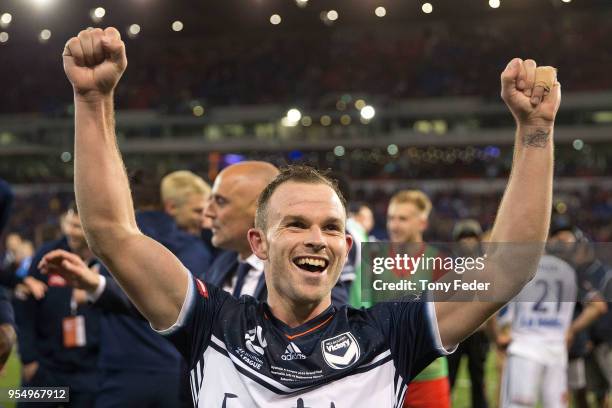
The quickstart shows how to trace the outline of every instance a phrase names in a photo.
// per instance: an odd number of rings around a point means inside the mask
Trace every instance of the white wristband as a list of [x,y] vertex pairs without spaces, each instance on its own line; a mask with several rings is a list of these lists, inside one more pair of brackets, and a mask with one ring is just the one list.
[[99,277],[99,283],[95,291],[91,293],[89,291],[87,294],[87,300],[92,303],[95,303],[99,298],[105,289],[106,285],[106,280],[105,276],[101,275]]

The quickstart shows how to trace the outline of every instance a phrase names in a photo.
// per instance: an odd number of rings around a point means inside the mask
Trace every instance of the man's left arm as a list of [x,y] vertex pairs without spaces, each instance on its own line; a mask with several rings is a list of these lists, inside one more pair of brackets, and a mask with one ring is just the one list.
[[513,163],[509,181],[502,199],[494,225],[483,271],[479,274],[494,286],[487,301],[455,302],[435,302],[435,309],[438,326],[442,342],[446,347],[452,347],[467,337],[508,301],[512,299],[534,275],[548,233],[552,200],[553,160],[553,138],[554,122],[561,98],[560,84],[553,78],[549,88],[536,79],[536,63],[532,60],[523,61],[516,57],[507,66],[501,75],[501,96],[514,116],[517,127],[515,138]]
[[576,335],[587,328],[608,311],[608,306],[601,293],[596,290],[592,289],[590,290],[580,291],[579,297],[583,306],[582,310],[578,316],[573,320],[566,334],[566,339],[568,346],[571,346]]

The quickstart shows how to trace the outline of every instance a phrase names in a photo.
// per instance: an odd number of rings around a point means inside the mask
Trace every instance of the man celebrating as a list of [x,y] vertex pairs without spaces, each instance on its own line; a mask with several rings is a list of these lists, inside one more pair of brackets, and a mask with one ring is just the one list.
[[[135,223],[128,182],[114,132],[113,91],[127,65],[125,47],[116,28],[86,30],[68,41],[64,53],[64,67],[75,93],[75,185],[79,207],[89,243],[153,327],[170,338],[189,360],[193,398],[198,406],[332,407],[339,406],[397,406],[403,399],[407,383],[436,357],[446,353],[502,306],[503,302],[409,302],[381,303],[370,309],[333,308],[330,295],[353,242],[345,232],[346,209],[335,184],[311,168],[288,169],[280,174],[259,197],[255,226],[248,234],[253,253],[263,260],[268,293],[267,302],[261,303],[246,295],[238,300],[222,290],[192,278],[176,258],[155,241],[141,234]],[[560,87],[556,82],[535,88],[536,63],[530,59],[524,62],[518,58],[511,61],[502,74],[502,96],[517,120],[516,148],[512,173],[491,238],[499,242],[544,242],[547,233],[552,190],[553,126],[560,99]],[[510,299],[534,274],[542,247],[538,247],[520,259],[527,263],[508,273],[487,261],[485,271],[504,284],[495,289],[500,298]],[[61,273],[62,258],[50,254],[41,261],[41,267]]]

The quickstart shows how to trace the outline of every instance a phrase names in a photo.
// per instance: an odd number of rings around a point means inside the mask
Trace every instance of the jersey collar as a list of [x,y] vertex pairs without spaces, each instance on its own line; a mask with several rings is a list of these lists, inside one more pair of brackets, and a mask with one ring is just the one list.
[[262,305],[264,313],[264,317],[282,332],[287,339],[292,340],[313,333],[326,326],[332,319],[336,312],[336,308],[332,305],[315,317],[299,326],[292,328],[290,327],[280,320],[274,317],[267,302],[263,302]]

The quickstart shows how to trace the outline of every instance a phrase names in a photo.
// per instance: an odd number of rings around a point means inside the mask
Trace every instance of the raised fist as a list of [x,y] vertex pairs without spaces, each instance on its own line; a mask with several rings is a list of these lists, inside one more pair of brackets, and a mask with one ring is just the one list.
[[127,64],[125,45],[120,37],[120,33],[112,26],[103,30],[98,28],[83,30],[77,36],[72,38],[66,43],[63,53],[63,65],[67,76],[72,85],[76,95],[87,97],[103,96],[111,94],[126,68]]
[[560,84],[556,80],[556,73],[554,81],[549,88],[536,79],[536,61],[529,59],[524,61],[519,58],[514,58],[507,66],[501,75],[501,96],[509,108],[519,125],[526,126],[552,126],[560,104],[561,96]]

